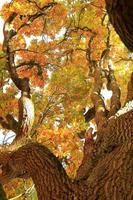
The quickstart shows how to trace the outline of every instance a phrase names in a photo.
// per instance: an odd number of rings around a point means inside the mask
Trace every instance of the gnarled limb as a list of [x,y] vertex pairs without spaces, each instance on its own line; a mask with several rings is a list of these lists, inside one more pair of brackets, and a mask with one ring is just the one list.
[[34,106],[32,101],[30,97],[30,92],[29,79],[27,78],[19,78],[16,68],[14,58],[14,53],[12,53],[10,43],[12,39],[17,33],[12,29],[10,30],[6,27],[10,27],[13,21],[17,15],[16,13],[12,13],[6,21],[3,29],[4,35],[3,49],[7,56],[7,69],[9,73],[12,80],[16,86],[21,92],[21,97],[19,100],[19,111],[18,124],[15,124],[15,129],[10,125],[9,121],[12,122],[14,122],[12,118],[12,120],[9,120],[9,114],[7,118],[8,123],[6,124],[3,120],[2,122],[8,129],[10,128],[15,130],[16,136],[15,141],[16,141],[24,136],[28,136],[29,132],[30,133],[34,120]]
[[110,106],[110,110],[108,116],[109,117],[110,117],[116,114],[117,111],[121,108],[120,95],[121,94],[119,86],[117,83],[114,73],[114,71],[111,65],[111,64],[108,65],[109,71],[109,73],[107,77],[107,89],[112,91],[112,94]]
[[16,13],[12,13],[5,22],[3,29],[4,36],[3,49],[4,52],[7,56],[7,65],[6,63],[7,69],[10,75],[12,80],[18,89],[22,91],[23,92],[27,92],[28,96],[30,92],[29,79],[27,78],[22,78],[24,79],[19,78],[16,70],[14,58],[14,53],[12,53],[11,47],[10,43],[12,39],[12,38],[18,33],[14,31],[14,29],[9,30],[8,27],[10,27],[13,21],[16,17],[17,15]]
[[[72,199],[85,200],[91,199],[92,200],[102,200],[107,199],[111,200],[118,199],[125,200],[123,199],[130,200],[133,198],[133,178],[132,174],[133,168],[133,158],[132,160],[133,144],[132,142],[133,138],[133,108],[128,112],[126,112],[116,118],[113,118],[113,124],[110,118],[108,124],[110,132],[104,136],[105,140],[101,143],[101,147],[107,144],[116,144],[115,148],[109,148],[109,151],[104,152],[105,154],[99,158],[96,164],[90,172],[88,178],[84,180],[71,180],[67,175],[65,171],[57,158],[45,147],[35,143],[30,143],[19,148],[11,152],[0,153],[0,163],[2,164],[1,169],[0,178],[0,182],[4,183],[12,179],[17,177],[24,178],[32,177],[38,194],[38,199],[41,200],[62,199],[67,200],[67,199],[72,200]],[[109,145],[108,147],[104,150],[108,150]]]
[[[81,184],[78,182],[73,183],[73,182],[67,175],[61,164],[57,158],[45,147],[39,144],[35,143],[29,143],[15,151],[2,153],[0,155],[1,169],[0,178],[0,182],[5,183],[16,177],[23,178],[33,177],[32,178],[33,180],[37,191],[38,197],[39,200],[43,200],[60,199],[65,200],[80,199],[84,200],[88,199],[87,197],[87,193],[86,186],[84,182]],[[5,159],[3,161],[3,158],[7,158]]]
[[[20,78],[17,72],[17,67],[19,67],[24,65],[37,66],[38,71],[38,75],[42,75],[42,70],[40,65],[39,63],[32,60],[28,62],[24,62],[20,64],[17,66],[15,64],[15,51],[16,50],[12,51],[11,43],[17,34],[23,27],[28,26],[36,19],[39,17],[46,15],[46,14],[53,6],[57,4],[57,3],[52,2],[47,4],[46,3],[43,7],[39,7],[35,2],[35,6],[37,7],[37,12],[32,15],[27,15],[27,22],[22,22],[19,28],[16,30],[12,27],[13,21],[17,18],[18,14],[14,12],[10,14],[10,15],[5,22],[3,29],[4,39],[3,46],[3,50],[6,55],[7,59],[7,63],[6,66],[12,80],[16,86],[21,92],[21,97],[19,100],[19,112],[18,123],[18,127],[17,129],[10,126],[9,123],[5,123],[5,121],[1,120],[4,126],[9,129],[10,128],[15,130],[17,136],[16,136],[15,140],[21,139],[20,138],[25,135],[28,135],[32,127],[34,120],[34,106],[32,101],[30,97],[30,90],[29,79],[25,77],[24,78]],[[20,15],[20,19],[21,19],[26,16]]]
[[[100,93],[102,88],[102,80],[101,75],[102,77],[102,71],[101,67],[97,64],[97,65],[94,69],[94,89],[92,93],[92,99],[94,106],[94,108],[90,109],[88,113],[89,113],[89,118],[91,118],[95,112],[95,119],[97,126],[98,131],[97,134],[97,141],[94,141],[92,133],[92,128],[89,129],[85,134],[85,139],[83,159],[81,164],[77,172],[77,177],[76,175],[77,180],[86,178],[87,177],[88,177],[91,172],[96,165],[97,161],[97,157],[95,153],[98,148],[100,147],[102,139],[104,136],[105,131],[106,133],[107,121],[107,113],[108,113],[104,103],[104,101]],[[94,109],[95,107],[95,111]]]
[[91,97],[92,99],[92,101],[95,107],[95,120],[97,125],[97,129],[100,130],[105,127],[106,127],[107,120],[106,115],[106,110],[105,106],[104,101],[100,93],[102,88],[102,85],[101,70],[100,66],[97,65],[95,69],[94,78],[94,89]]

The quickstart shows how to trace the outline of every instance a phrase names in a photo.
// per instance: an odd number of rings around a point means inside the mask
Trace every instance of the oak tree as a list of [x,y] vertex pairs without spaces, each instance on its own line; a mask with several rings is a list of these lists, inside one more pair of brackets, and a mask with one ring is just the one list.
[[[59,0],[55,1],[43,0],[13,0],[3,5],[1,12],[4,21],[3,32],[4,37],[0,53],[0,117],[1,135],[4,134],[3,144],[1,144],[0,155],[0,167],[1,199],[7,199],[5,192],[7,193],[8,198],[50,200],[54,199],[61,200],[73,199],[86,200],[104,199],[115,200],[113,199],[129,200],[133,199],[133,157],[133,80],[132,55],[129,50],[133,50],[132,33],[132,10],[133,4],[129,1],[110,1],[106,0],[106,3],[102,0],[87,1],[83,0]],[[16,135],[12,143],[9,135],[11,131]],[[35,193],[36,188],[37,197]]]

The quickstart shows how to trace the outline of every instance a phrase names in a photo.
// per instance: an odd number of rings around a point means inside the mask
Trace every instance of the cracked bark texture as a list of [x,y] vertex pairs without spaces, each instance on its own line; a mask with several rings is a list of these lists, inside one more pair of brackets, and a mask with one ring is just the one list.
[[122,41],[127,47],[130,51],[133,51],[133,16],[132,12],[133,8],[133,2],[130,0],[105,0],[106,4],[107,11],[109,15],[110,20],[113,26],[120,37]]
[[[133,161],[132,157],[133,153],[133,108],[130,111],[123,114],[118,117],[113,117],[109,119],[105,137],[96,150],[95,159],[93,163],[93,167],[88,173],[87,177],[82,179],[76,180],[71,180],[67,175],[61,164],[55,156],[45,147],[39,144],[34,143],[30,143],[21,147],[13,152],[5,152],[0,154],[1,170],[0,179],[1,183],[5,183],[12,179],[17,177],[21,178],[25,178],[32,177],[35,184],[38,195],[38,200],[48,200],[52,199],[63,200],[67,199],[70,200],[74,199],[81,200],[93,200],[97,199],[102,200],[113,200],[117,199],[126,200],[133,200],[133,174],[132,176],[133,168]],[[89,162],[88,166],[86,165],[89,169]]]
[[[120,91],[116,81],[112,70],[108,71],[107,81],[113,93],[111,101],[111,106],[109,111],[106,110],[104,101],[101,95],[103,70],[100,63],[92,62],[92,75],[94,75],[94,88],[92,96],[93,107],[86,116],[86,120],[91,120],[95,115],[95,119],[97,126],[97,140],[94,141],[91,130],[86,137],[84,149],[84,159],[77,173],[77,177],[73,180],[69,178],[58,159],[45,147],[36,143],[32,143],[26,144],[18,149],[9,151],[8,148],[0,153],[0,182],[3,184],[8,182],[14,178],[22,178],[26,179],[30,177],[32,178],[35,184],[39,200],[103,200],[133,200],[133,157],[133,101],[133,97],[132,93],[133,89],[132,82],[132,75],[128,87],[127,101],[131,101],[131,106],[129,110],[125,105],[125,113],[120,115],[116,113],[120,108]],[[19,79],[14,62],[14,54],[11,50],[10,45],[10,41],[18,33],[4,29],[4,37],[3,50],[7,57],[7,69],[11,78],[18,89],[21,91],[22,95],[20,100],[18,125],[14,120],[13,116],[7,117],[7,122],[0,118],[1,124],[9,129],[15,130],[21,133],[23,137],[25,132],[27,134],[32,125],[32,120],[26,117],[27,110],[25,106],[27,102],[32,102],[30,98],[30,92],[29,81],[27,78]],[[132,13],[133,3],[128,0],[119,1],[121,0],[110,1],[106,0],[107,8],[110,18],[110,20],[126,46],[131,50],[133,50],[132,41],[133,40],[132,33],[132,20],[128,17],[132,18]],[[12,13],[5,23],[5,26],[10,25],[17,15],[16,13]],[[30,17],[31,23],[35,18],[35,16]],[[28,124],[26,119],[29,119]],[[12,125],[14,121],[14,127]],[[90,55],[89,58],[91,60]]]

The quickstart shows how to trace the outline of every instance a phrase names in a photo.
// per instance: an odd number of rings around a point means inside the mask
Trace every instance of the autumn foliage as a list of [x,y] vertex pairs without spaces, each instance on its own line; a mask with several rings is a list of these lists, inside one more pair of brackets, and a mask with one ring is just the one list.
[[[14,58],[13,63],[17,74],[20,79],[29,78],[30,94],[35,107],[35,117],[34,124],[30,133],[30,137],[32,141],[40,142],[49,148],[60,160],[70,176],[74,177],[83,157],[83,146],[86,135],[86,131],[93,126],[93,133],[98,129],[98,117],[93,118],[95,114],[93,111],[91,116],[87,117],[87,111],[94,106],[97,97],[92,94],[95,89],[96,84],[100,86],[101,95],[104,100],[105,106],[105,111],[109,110],[110,106],[117,102],[118,107],[112,115],[125,103],[127,96],[127,84],[130,79],[132,71],[132,55],[122,43],[110,23],[106,12],[104,0],[84,1],[86,0],[59,0],[55,1],[43,0],[14,0],[9,3],[5,3],[1,10],[1,16],[5,23],[9,21],[9,17],[15,13],[15,15],[8,25],[4,30],[4,37],[7,38],[7,34],[12,31],[14,35],[9,38],[10,53]],[[3,44],[1,44],[0,51],[0,115],[1,129],[5,137],[2,143],[5,145],[10,143],[10,138],[8,138],[9,130],[13,130],[11,125],[9,126],[8,114],[12,115],[17,120],[19,107],[18,100],[20,97],[20,90],[15,84],[11,76],[11,72],[7,66],[8,61],[7,52],[2,48]],[[24,196],[28,199],[37,199],[36,194],[31,192],[29,196],[25,191],[33,185],[32,181],[15,181],[5,185],[5,190],[9,198],[22,194],[19,198],[21,200]],[[111,100],[111,95],[116,92],[119,98]],[[95,65],[100,65],[101,71],[96,70]],[[109,81],[109,77],[113,77],[113,85]],[[99,73],[101,82],[99,82]]]

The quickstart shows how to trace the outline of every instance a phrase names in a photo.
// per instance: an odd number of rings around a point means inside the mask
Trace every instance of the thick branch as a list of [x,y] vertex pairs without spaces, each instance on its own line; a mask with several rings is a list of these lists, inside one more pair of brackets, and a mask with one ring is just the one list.
[[4,36],[3,49],[4,52],[7,56],[7,69],[10,75],[12,80],[16,86],[17,88],[23,92],[23,91],[27,92],[28,96],[30,92],[29,81],[29,79],[27,78],[22,79],[18,77],[18,76],[15,65],[14,60],[14,53],[12,53],[11,49],[10,42],[12,39],[16,34],[17,33],[13,30],[15,29],[11,29],[7,28],[10,27],[13,21],[16,17],[17,15],[16,13],[12,13],[8,18],[5,23],[3,29]]
[[132,157],[133,147],[132,141],[133,137],[133,109],[131,108],[129,112],[123,114],[116,118],[110,119],[108,125],[110,130],[107,134],[102,143],[101,146],[104,151],[104,155],[99,155],[99,159],[97,159],[93,169],[86,180],[72,181],[66,174],[62,166],[57,158],[45,147],[38,144],[32,143],[23,146],[16,150],[12,152],[6,152],[0,155],[1,170],[0,177],[0,182],[4,183],[12,179],[17,177],[21,178],[25,178],[32,177],[37,191],[39,200],[47,200],[56,199],[71,200],[75,199],[84,200],[89,199],[93,200],[100,199],[98,200],[108,199],[113,200],[111,199],[131,200],[133,196],[133,190],[132,186],[133,182],[132,172],[133,166],[133,161]]
[[10,44],[12,37],[18,33],[14,31],[14,29],[9,30],[9,28],[13,21],[17,15],[16,13],[12,13],[6,21],[3,29],[4,35],[3,49],[7,56],[7,69],[10,75],[12,80],[18,89],[21,90],[21,97],[19,101],[19,114],[18,123],[16,123],[16,122],[12,117],[12,120],[10,115],[7,116],[7,122],[9,123],[5,123],[5,121],[1,120],[1,124],[2,122],[6,129],[7,128],[15,131],[16,135],[15,141],[25,136],[29,136],[34,120],[34,106],[32,101],[30,98],[30,92],[29,79],[27,78],[19,78],[14,61],[14,54],[11,50],[11,46]]
[[34,105],[31,99],[26,96],[23,95],[19,100],[19,117],[18,130],[17,135],[15,139],[15,141],[21,139],[23,137],[30,138],[30,134],[34,121]]
[[118,85],[114,74],[114,70],[112,68],[111,64],[109,64],[109,73],[107,79],[108,82],[107,85],[108,90],[112,90],[112,94],[110,106],[110,109],[108,117],[110,117],[116,114],[117,111],[121,108],[120,95],[121,94],[120,89]]
[[101,92],[102,84],[101,69],[97,64],[97,67],[95,68],[94,79],[94,88],[91,98],[92,96],[92,101],[95,107],[95,118],[98,129],[101,129],[106,126],[106,120],[107,122],[106,115],[106,110],[105,106],[104,101],[100,93]]
[[89,128],[89,129],[90,130],[86,131],[85,136],[85,140],[83,152],[83,157],[82,162],[77,171],[76,180],[85,179],[88,177],[91,172],[93,168],[93,160],[95,156],[94,157],[95,151],[95,149],[93,136],[92,134],[93,128]]
[[31,99],[26,96],[23,94],[19,100],[19,112],[18,121],[15,120],[13,116],[9,114],[6,116],[6,120],[4,120],[1,116],[0,120],[0,124],[1,124],[3,128],[14,131],[16,133],[16,137],[14,141],[15,142],[24,137],[29,138],[30,138],[30,134],[34,121],[34,105]]
[[[85,184],[82,181],[82,184],[78,183],[79,182],[74,183],[70,180],[58,159],[45,147],[35,143],[31,143],[26,145],[11,153],[7,152],[0,154],[0,161],[2,165],[1,168],[0,178],[0,182],[5,183],[6,183],[10,180],[17,177],[22,178],[27,178],[32,177],[33,180],[37,191],[38,197],[39,200],[47,200],[58,199],[67,200],[67,199],[71,200],[75,198],[84,200],[88,199],[87,197],[87,193]],[[6,159],[3,159],[3,156],[6,157]],[[86,191],[86,193],[83,192]]]

